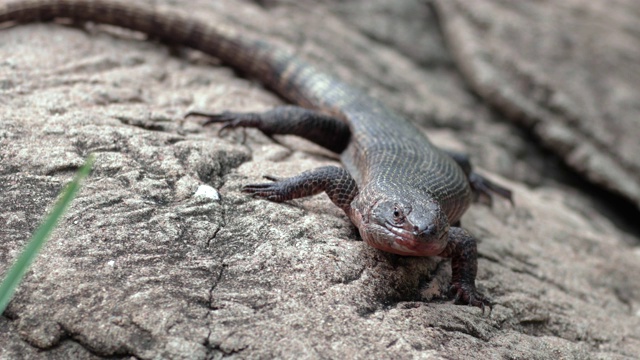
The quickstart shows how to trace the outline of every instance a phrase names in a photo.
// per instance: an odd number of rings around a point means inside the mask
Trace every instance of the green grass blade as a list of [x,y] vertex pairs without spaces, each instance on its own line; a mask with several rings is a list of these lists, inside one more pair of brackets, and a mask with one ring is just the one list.
[[84,164],[78,171],[73,181],[68,184],[57,201],[53,209],[36,231],[14,264],[9,270],[0,286],[0,314],[2,314],[29,267],[35,259],[38,253],[56,226],[80,188],[80,183],[90,172],[95,159],[95,155],[90,155],[86,160]]

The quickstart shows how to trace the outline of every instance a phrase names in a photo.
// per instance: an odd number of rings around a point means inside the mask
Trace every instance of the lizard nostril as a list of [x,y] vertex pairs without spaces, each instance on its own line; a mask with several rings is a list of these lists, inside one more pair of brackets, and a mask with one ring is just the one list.
[[422,226],[414,225],[413,230],[414,235],[421,235],[419,234],[428,235],[433,235],[437,232],[437,228],[436,225],[432,224],[430,225],[426,225]]

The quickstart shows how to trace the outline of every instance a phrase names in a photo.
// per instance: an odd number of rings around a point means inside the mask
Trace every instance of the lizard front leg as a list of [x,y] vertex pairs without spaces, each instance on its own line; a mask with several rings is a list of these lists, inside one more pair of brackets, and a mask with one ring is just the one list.
[[299,175],[288,178],[277,178],[270,176],[265,177],[273,182],[267,183],[253,184],[245,185],[242,189],[243,192],[252,194],[255,197],[264,198],[271,201],[280,202],[313,195],[323,192],[327,193],[332,202],[343,210],[349,216],[351,208],[351,203],[358,193],[358,188],[354,180],[351,176],[345,169],[334,166],[326,166],[303,172]]
[[459,304],[467,304],[473,306],[480,307],[484,313],[485,307],[493,308],[490,300],[486,298],[476,290],[475,284],[475,280],[477,273],[477,241],[467,231],[459,227],[451,227],[449,231],[449,239],[446,247],[442,253],[437,256],[451,258],[452,274],[451,286],[449,291],[454,297],[454,303]]
[[[343,121],[319,112],[296,106],[282,106],[263,113],[249,113],[225,112],[218,114],[212,114],[200,112],[190,112],[185,116],[202,116],[208,118],[204,125],[215,123],[224,124],[221,130],[230,128],[247,127],[257,128],[269,136],[276,134],[287,134],[300,136],[337,153],[342,152],[347,146],[350,136],[350,129]],[[243,187],[242,191],[271,201],[278,202],[314,195],[324,191],[336,205],[349,214],[351,202],[358,193],[357,185],[349,173],[341,167],[327,166],[304,172],[298,176],[282,179],[271,176],[266,176],[272,183],[250,184]]]
[[262,113],[248,112],[250,113],[228,112],[214,114],[199,112],[190,112],[185,116],[202,116],[208,119],[203,125],[218,123],[224,124],[220,131],[231,128],[246,127],[257,128],[268,136],[279,134],[297,135],[311,141],[336,153],[342,152],[348,144],[350,137],[350,130],[346,123],[334,117],[319,112],[296,106],[281,106]]

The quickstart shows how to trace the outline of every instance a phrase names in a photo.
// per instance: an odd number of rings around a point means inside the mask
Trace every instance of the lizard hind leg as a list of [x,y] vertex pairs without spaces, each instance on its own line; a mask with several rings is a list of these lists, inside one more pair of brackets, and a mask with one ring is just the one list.
[[207,119],[203,124],[204,126],[216,123],[224,124],[220,131],[236,128],[256,128],[262,131],[267,136],[278,135],[297,135],[313,142],[336,153],[340,153],[347,147],[351,133],[347,124],[340,119],[312,110],[295,106],[281,106],[262,113],[250,112],[245,113],[239,112],[205,113],[193,111],[186,114],[185,117],[194,116],[201,116]]
[[448,155],[459,165],[467,176],[470,185],[475,197],[475,200],[490,206],[492,205],[492,196],[497,195],[509,201],[513,205],[512,191],[495,183],[474,171],[468,156],[466,154],[447,150],[442,150]]
[[514,203],[511,190],[496,184],[475,172],[471,172],[468,177],[471,188],[476,195],[476,199],[491,206],[492,204],[492,195],[495,194],[507,200],[514,206]]

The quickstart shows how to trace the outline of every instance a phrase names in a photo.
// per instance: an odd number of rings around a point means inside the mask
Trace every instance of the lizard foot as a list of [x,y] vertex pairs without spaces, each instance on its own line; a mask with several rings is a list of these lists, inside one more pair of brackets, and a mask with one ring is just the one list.
[[468,284],[456,282],[451,285],[449,290],[449,294],[454,296],[453,303],[472,306],[481,308],[483,315],[485,312],[485,308],[488,307],[490,316],[492,310],[493,304],[490,299],[487,298],[482,295],[476,290],[475,286]]
[[468,177],[471,187],[479,200],[483,203],[491,207],[493,202],[492,197],[494,194],[506,199],[514,206],[514,202],[512,196],[512,191],[494,183],[488,179],[474,172],[471,172]]
[[260,121],[255,113],[246,113],[230,112],[226,111],[221,113],[211,113],[192,111],[183,116],[186,118],[192,116],[198,116],[206,118],[206,121],[202,123],[202,126],[207,126],[213,124],[220,123],[224,125],[218,130],[218,135],[222,135],[223,132],[230,129],[252,127],[259,127]]
[[242,192],[251,194],[254,197],[262,198],[274,202],[282,202],[288,200],[289,187],[291,184],[287,183],[287,179],[283,179],[268,175],[267,174],[264,178],[273,182],[268,183],[248,184],[242,187]]

